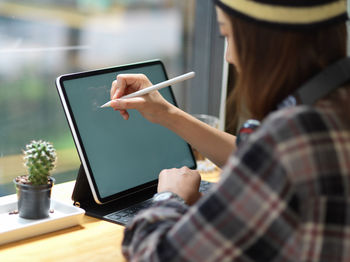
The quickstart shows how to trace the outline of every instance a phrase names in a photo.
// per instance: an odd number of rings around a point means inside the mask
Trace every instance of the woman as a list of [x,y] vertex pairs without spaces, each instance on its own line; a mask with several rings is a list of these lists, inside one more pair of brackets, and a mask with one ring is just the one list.
[[[149,120],[171,129],[223,168],[221,179],[208,194],[201,196],[198,192],[200,177],[196,171],[187,168],[164,170],[159,175],[158,193],[155,197],[153,206],[137,215],[133,221],[126,227],[123,248],[124,255],[130,260],[178,261],[350,261],[350,197],[350,108],[349,103],[350,89],[346,84],[350,79],[347,75],[333,87],[327,90],[329,76],[324,77],[328,82],[318,80],[310,86],[308,80],[331,65],[335,72],[350,70],[349,59],[340,60],[346,56],[346,2],[342,0],[289,1],[285,0],[216,0],[218,19],[221,33],[227,38],[228,46],[225,60],[234,64],[238,72],[238,81],[231,98],[238,110],[248,111],[251,117],[262,121],[261,126],[236,149],[235,137],[207,126],[166,102],[158,92],[134,99],[117,99],[123,95],[151,85],[147,78],[141,75],[120,75],[112,85],[111,93],[112,107],[128,119],[127,109],[137,109]],[[292,101],[294,105],[286,107]],[[336,62],[336,70],[332,66]]]

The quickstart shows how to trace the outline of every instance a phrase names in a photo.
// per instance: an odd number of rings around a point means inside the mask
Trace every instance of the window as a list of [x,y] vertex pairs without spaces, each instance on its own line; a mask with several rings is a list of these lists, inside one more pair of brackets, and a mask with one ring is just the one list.
[[[60,0],[0,0],[0,196],[15,192],[12,180],[18,175],[26,174],[21,152],[25,145],[33,139],[44,139],[52,142],[57,150],[58,158],[57,166],[53,174],[57,183],[75,179],[80,163],[54,84],[56,77],[62,74],[118,65],[151,59],[160,58],[165,64],[170,77],[183,73],[188,68],[191,55],[191,37],[193,28],[195,1],[157,0]],[[181,108],[183,91],[176,91]]]

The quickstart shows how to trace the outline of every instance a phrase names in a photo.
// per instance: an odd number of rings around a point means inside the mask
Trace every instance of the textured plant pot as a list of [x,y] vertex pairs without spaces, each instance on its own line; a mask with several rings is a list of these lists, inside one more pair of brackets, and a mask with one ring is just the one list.
[[55,179],[52,177],[50,177],[51,183],[44,185],[31,185],[19,183],[14,178],[14,181],[16,188],[18,203],[18,208],[19,216],[23,218],[30,219],[40,219],[45,218],[49,216],[50,209],[51,195],[52,186],[54,185]]

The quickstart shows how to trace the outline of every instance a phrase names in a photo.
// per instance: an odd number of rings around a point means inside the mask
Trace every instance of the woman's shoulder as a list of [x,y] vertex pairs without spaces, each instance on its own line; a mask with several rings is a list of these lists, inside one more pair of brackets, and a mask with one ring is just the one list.
[[332,131],[342,130],[343,126],[337,115],[333,110],[329,109],[312,107],[310,106],[302,105],[298,106],[282,109],[272,113],[263,121],[260,130],[262,134],[266,133],[274,137],[277,141],[281,141],[303,137],[326,134]]
[[[279,163],[283,170],[288,170],[288,174],[293,174],[298,173],[300,168],[304,168],[308,169],[312,164],[317,162],[317,159],[321,154],[326,160],[330,152],[335,154],[339,147],[339,143],[345,139],[338,139],[344,136],[350,137],[350,131],[344,130],[336,116],[331,110],[325,110],[318,108],[303,105],[294,107],[282,109],[272,113],[263,121],[261,125],[238,150],[232,158],[233,160],[241,158],[250,159],[257,158],[267,160],[271,163]],[[347,140],[350,146],[350,139]],[[318,165],[313,167],[317,169]]]
[[333,143],[334,136],[340,136],[344,134],[344,129],[346,134],[350,136],[350,131],[345,129],[339,117],[332,110],[328,109],[312,107],[310,106],[301,105],[293,107],[281,109],[270,114],[263,120],[259,128],[253,133],[250,136],[239,149],[239,151],[249,150],[250,146],[254,144],[257,144],[265,148],[269,148],[269,151],[279,154],[279,151],[288,148],[292,150],[290,151],[298,150],[302,147],[304,148],[313,146],[315,140],[325,139],[332,143]]
[[249,137],[238,149],[238,155],[243,154],[248,151],[257,146],[261,148],[278,158],[285,156],[289,157],[296,152],[306,151],[310,150],[313,151],[314,146],[320,143],[324,144],[327,143],[333,147],[340,141],[347,141],[350,145],[350,130],[343,122],[339,116],[335,111],[329,108],[321,108],[302,105],[293,107],[281,109],[270,114],[263,120],[259,128],[253,133]]

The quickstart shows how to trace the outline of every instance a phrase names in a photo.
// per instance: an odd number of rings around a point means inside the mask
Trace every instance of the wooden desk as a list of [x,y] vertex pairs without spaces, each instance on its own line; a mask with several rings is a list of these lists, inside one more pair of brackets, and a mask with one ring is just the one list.
[[[41,261],[45,262],[50,261],[72,261],[76,262],[83,261],[96,261],[100,262],[107,261],[125,261],[121,251],[121,244],[123,237],[123,233],[124,227],[116,224],[84,215],[82,225],[73,227],[11,243],[0,246],[0,262],[25,261]],[[53,186],[52,197],[69,203],[73,203],[70,198],[74,185],[74,181]],[[216,182],[219,176],[219,170],[210,173],[202,174],[202,179],[207,181]],[[0,203],[16,197],[15,195],[0,198]]]

